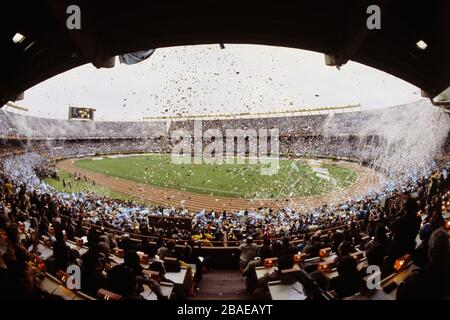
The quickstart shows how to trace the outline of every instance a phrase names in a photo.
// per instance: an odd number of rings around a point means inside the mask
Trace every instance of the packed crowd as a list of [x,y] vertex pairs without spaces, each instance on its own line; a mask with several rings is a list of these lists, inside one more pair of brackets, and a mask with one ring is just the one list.
[[16,137],[24,137],[36,139],[84,139],[107,138],[134,138],[136,137],[145,138],[157,136],[165,133],[166,125],[164,122],[149,122],[145,121],[137,122],[110,122],[106,121],[102,122],[92,121],[63,120],[34,117],[6,111],[0,110],[0,135]]
[[[37,241],[46,236],[54,239],[53,247],[54,255],[47,267],[54,272],[70,264],[78,264],[89,277],[83,288],[84,292],[95,295],[99,288],[107,288],[128,298],[137,298],[141,284],[149,285],[162,298],[157,284],[143,274],[138,262],[136,251],[145,252],[156,265],[152,266],[164,277],[164,266],[159,259],[174,256],[187,264],[194,263],[201,270],[201,263],[192,250],[194,246],[240,245],[242,271],[246,278],[248,292],[267,293],[267,282],[276,279],[280,274],[271,275],[262,281],[255,278],[254,268],[262,264],[265,258],[278,257],[280,270],[291,267],[294,253],[301,252],[310,257],[316,257],[322,248],[329,247],[338,254],[337,264],[339,276],[329,283],[320,272],[311,271],[311,275],[324,291],[332,290],[341,298],[360,291],[362,274],[348,257],[355,247],[365,250],[368,262],[379,266],[386,275],[392,270],[393,261],[405,253],[414,254],[415,263],[423,268],[424,275],[412,287],[400,290],[404,297],[416,297],[425,292],[433,297],[444,297],[448,289],[445,279],[442,286],[436,282],[447,278],[442,266],[448,267],[448,237],[443,236],[442,201],[448,201],[450,163],[440,160],[423,170],[387,184],[361,198],[349,199],[344,203],[326,205],[306,213],[287,207],[283,209],[262,208],[235,212],[191,212],[182,208],[149,207],[135,202],[107,198],[91,193],[64,193],[53,190],[41,179],[46,175],[52,175],[53,159],[123,152],[165,152],[171,141],[158,131],[168,131],[166,122],[156,125],[126,124],[107,122],[90,123],[31,118],[0,111],[1,135],[10,137],[34,137],[38,140],[4,139],[0,145],[1,163],[0,190],[0,227],[2,234],[0,245],[0,285],[6,286],[7,290],[0,290],[0,294],[6,292],[12,297],[38,298],[45,294],[34,285],[28,269],[29,253],[35,251]],[[258,119],[257,125],[269,128],[281,121],[289,134],[281,134],[280,153],[288,155],[327,156],[352,158],[368,164],[386,147],[375,134],[362,137],[348,135],[348,128],[360,120],[355,114],[321,115],[285,119],[277,118]],[[191,219],[191,227],[186,229],[174,224],[168,227],[160,227],[150,223],[152,217],[185,218]],[[86,236],[89,252],[81,257],[67,247],[62,239]],[[112,268],[104,259],[116,248],[125,250],[125,262]],[[221,120],[221,127],[246,128],[255,125],[254,119]],[[26,222],[38,232],[19,238],[18,225]],[[323,136],[324,129],[335,126],[347,130],[344,135]],[[126,234],[136,234],[149,237],[136,247]],[[176,129],[192,127],[193,121],[177,121]],[[392,198],[401,198],[401,206],[393,207],[386,204]],[[418,232],[423,242],[417,250],[414,245]],[[181,249],[175,250],[175,241],[187,244]],[[113,231],[124,232],[124,236],[116,238]],[[208,121],[204,129],[214,126],[215,121]],[[201,280],[201,272],[196,273],[196,284]],[[46,130],[49,126],[57,129],[49,134]],[[182,299],[185,292],[179,291],[175,294]],[[374,239],[368,242],[363,241],[364,235]],[[418,213],[425,217],[422,226]],[[264,243],[260,248],[253,241]],[[432,290],[427,281],[439,290]],[[43,136],[57,139],[41,140]],[[157,244],[150,243],[148,239],[156,240]],[[369,118],[376,114],[364,113]],[[82,137],[76,132],[85,132]]]
[[[309,276],[325,291],[331,290],[339,299],[360,291],[364,272],[356,268],[349,255],[358,246],[366,251],[368,263],[378,265],[388,275],[394,260],[405,253],[413,253],[416,264],[424,267],[418,284],[399,289],[400,298],[428,297],[441,298],[447,294],[446,277],[447,263],[445,250],[448,246],[448,238],[438,232],[443,226],[442,214],[449,190],[448,163],[438,164],[429,175],[412,180],[400,189],[370,195],[358,201],[354,200],[335,206],[325,206],[306,214],[296,212],[288,208],[279,211],[266,208],[237,212],[191,212],[181,209],[156,207],[150,208],[134,203],[104,198],[93,194],[72,194],[51,192],[35,173],[38,166],[47,166],[46,158],[32,152],[3,160],[3,172],[0,184],[0,227],[4,230],[1,250],[2,292],[8,292],[8,298],[40,299],[54,298],[41,290],[30,272],[28,262],[38,240],[44,237],[54,237],[53,256],[46,264],[49,271],[54,273],[71,264],[78,264],[82,268],[85,281],[82,285],[83,292],[93,295],[101,288],[106,288],[128,299],[138,298],[143,285],[150,286],[160,299],[166,299],[159,290],[158,283],[147,277],[140,266],[137,251],[145,252],[152,262],[150,269],[159,271],[164,280],[164,257],[176,257],[184,264],[195,263],[202,270],[202,264],[193,251],[193,247],[211,245],[212,241],[228,240],[229,245],[241,243],[241,267],[246,279],[248,291],[259,298],[267,294],[267,283],[282,276],[279,272],[257,279],[253,268],[262,264],[265,258],[278,257],[280,270],[292,268],[292,256],[300,251],[309,257],[317,256],[322,248],[329,247],[339,255],[336,260],[339,276],[330,281],[320,272],[312,268]],[[149,216],[192,218],[192,231],[174,227],[158,228],[149,224]],[[86,236],[89,251],[82,257],[64,243],[64,239]],[[140,245],[133,244],[127,235],[116,237],[113,230],[155,237],[156,244],[149,242],[147,237]],[[105,259],[116,247],[125,250],[124,263],[113,266]],[[386,197],[401,195],[408,199],[403,207],[386,209]],[[18,224],[26,223],[37,232],[27,237],[18,237]],[[189,289],[178,288],[174,294],[182,300]],[[175,249],[175,242],[162,238],[169,238],[187,243],[182,249]],[[415,241],[419,228],[422,245],[415,251]],[[201,270],[189,283],[198,284],[201,280]],[[263,240],[263,246],[258,248],[252,239]],[[363,242],[363,234],[373,238],[371,242]],[[422,227],[418,212],[426,217]],[[85,230],[86,225],[92,225],[89,232]]]
[[[294,256],[301,254],[303,261],[302,267],[322,290],[329,293],[336,298],[345,298],[369,289],[365,281],[367,266],[378,266],[383,279],[402,268],[396,264],[408,255],[417,269],[400,284],[395,295],[395,299],[447,299],[450,295],[450,248],[448,224],[443,217],[450,207],[449,178],[445,169],[441,172],[436,172],[428,179],[420,179],[417,185],[405,192],[396,205],[385,208],[380,207],[363,213],[359,218],[339,228],[323,232],[317,231],[296,246],[287,238],[275,242],[266,237],[262,246],[256,246],[251,236],[239,247],[242,273],[245,278],[248,291],[261,298],[267,294],[269,281],[283,280],[289,282],[282,272],[294,269]],[[308,258],[323,256],[322,250],[328,249],[336,256],[327,264],[333,264],[337,271],[337,276],[330,278],[324,271],[317,268],[317,262],[307,264]],[[278,269],[261,278],[256,275],[255,267],[264,266],[266,260],[274,258],[278,260]],[[353,254],[361,251],[367,260],[361,267]],[[302,282],[298,277],[291,280]]]
[[[159,282],[174,282],[164,277],[165,271],[164,257],[178,257],[180,263],[189,267],[189,264],[198,264],[198,269],[194,278],[188,277],[186,283],[187,288],[176,286],[173,293],[177,299],[183,299],[193,283],[198,284],[201,279],[202,267],[199,258],[192,253],[192,244],[187,244],[180,254],[174,252],[174,242],[165,243],[160,241],[155,244],[144,240],[136,246],[127,235],[119,238],[94,227],[87,230],[82,226],[84,212],[88,210],[89,201],[70,202],[74,206],[79,205],[74,211],[69,202],[61,202],[56,195],[26,191],[25,185],[16,186],[9,180],[1,177],[0,185],[0,300],[9,299],[62,299],[57,295],[50,294],[42,289],[40,285],[43,275],[42,270],[54,275],[61,271],[65,271],[70,264],[79,266],[83,275],[81,286],[83,292],[95,298],[100,289],[109,290],[126,299],[143,298],[140,294],[144,285],[148,286],[156,295],[158,299],[169,299],[161,291]],[[41,267],[35,258],[40,256],[39,243],[45,239],[51,239],[52,256],[44,261],[46,267]],[[140,262],[138,251],[147,255],[148,270],[160,272],[158,282],[145,274]],[[83,254],[67,245],[68,240],[74,241],[86,237],[87,252]],[[123,262],[113,263],[107,259],[116,248],[124,251]]]
[[[29,192],[46,193],[58,200],[60,206],[71,207],[71,214],[77,217],[79,211],[84,213],[83,220],[87,223],[104,225],[105,227],[131,233],[143,233],[157,237],[200,240],[206,245],[211,245],[211,242],[234,241],[238,241],[250,235],[259,241],[266,237],[275,238],[287,237],[294,239],[302,235],[322,229],[327,229],[357,221],[368,215],[380,215],[384,200],[397,192],[404,193],[416,192],[431,174],[431,170],[420,177],[414,176],[400,183],[386,185],[382,188],[369,194],[364,199],[349,199],[346,203],[324,206],[303,214],[289,207],[282,209],[260,208],[256,210],[244,210],[236,212],[211,212],[204,210],[193,212],[178,208],[149,207],[136,203],[112,199],[106,199],[90,193],[65,194],[54,191],[41,179],[46,171],[49,176],[54,163],[51,159],[73,157],[83,155],[92,155],[117,151],[141,151],[147,147],[149,152],[160,150],[155,143],[142,144],[140,140],[134,141],[128,140],[62,141],[51,143],[39,143],[30,147],[32,151],[14,156],[3,157],[2,163],[4,176],[17,185],[25,185]],[[146,222],[149,216],[192,218],[192,230],[183,230],[175,228],[149,228]],[[339,139],[335,143],[326,143],[329,154],[339,153],[344,145]],[[327,151],[312,143],[311,150],[327,155]],[[303,144],[296,141],[291,146],[298,146]],[[435,163],[434,169],[443,165]],[[345,155],[357,158],[357,154]],[[309,137],[308,140],[317,139]]]
[[[150,286],[161,300],[166,298],[160,292],[158,283],[144,274],[137,251],[143,252],[149,256],[149,269],[158,271],[163,280],[165,272],[164,257],[176,257],[184,265],[197,264],[196,278],[188,281],[188,287],[201,281],[202,261],[192,252],[200,240],[214,239],[216,229],[227,234],[234,240],[246,240],[239,248],[242,272],[246,279],[248,291],[260,297],[267,293],[267,283],[280,278],[283,270],[292,268],[295,255],[301,252],[309,258],[318,256],[322,248],[329,247],[337,254],[336,263],[339,276],[328,281],[321,272],[304,264],[303,268],[322,290],[334,292],[336,298],[343,298],[361,290],[364,272],[356,268],[356,263],[351,254],[357,246],[365,251],[369,265],[378,265],[385,276],[391,272],[395,260],[407,253],[412,254],[416,265],[422,268],[415,281],[399,288],[399,298],[444,298],[449,292],[449,244],[442,214],[449,206],[449,194],[450,180],[447,163],[441,170],[432,172],[428,178],[424,177],[396,192],[402,200],[396,205],[388,206],[374,197],[332,208],[322,208],[310,214],[300,215],[286,209],[279,212],[269,210],[265,213],[249,212],[216,215],[212,213],[200,212],[193,215],[193,236],[180,234],[180,230],[161,229],[155,244],[146,239],[134,244],[128,235],[116,236],[107,228],[112,228],[149,235],[159,231],[149,226],[148,214],[156,214],[171,216],[192,216],[188,211],[163,208],[132,207],[130,203],[99,198],[93,195],[70,195],[37,190],[29,191],[25,184],[18,185],[3,175],[0,180],[0,229],[2,233],[0,241],[0,294],[8,294],[3,298],[30,299],[55,298],[42,291],[36,283],[29,262],[37,249],[37,243],[45,237],[52,238],[53,258],[46,261],[47,271],[54,274],[72,264],[80,265],[84,276],[82,291],[94,296],[100,288],[106,288],[126,299],[138,298],[143,285]],[[255,277],[255,267],[262,265],[265,258],[278,257],[279,271],[267,275],[260,279]],[[82,256],[75,250],[68,247],[65,241],[86,237],[89,250]],[[110,264],[106,258],[117,248],[124,250],[124,263]],[[163,241],[164,236],[185,239],[183,248],[176,249],[174,240]],[[36,232],[21,235],[19,225],[27,224]],[[177,298],[183,299],[188,290],[178,288],[175,292]],[[264,240],[261,247],[252,242],[254,238]],[[422,241],[420,246],[416,248],[416,240],[418,233]],[[84,227],[85,221],[91,224],[90,230]],[[368,235],[371,241],[363,241],[363,235]],[[271,233],[272,228],[277,229],[279,233]],[[303,241],[296,241],[301,233]]]
[[[96,121],[72,121],[34,117],[6,111],[0,110],[0,136],[8,137],[24,137],[36,139],[84,139],[107,138],[148,138],[161,136],[172,130],[183,130],[193,131],[195,120],[165,120],[122,122]],[[252,118],[235,118],[215,120],[206,120],[202,122],[203,130],[221,128],[222,130],[239,128],[244,129],[258,129],[263,128],[267,129],[278,128],[280,136],[297,134],[306,135],[321,135],[331,130],[335,135],[347,135],[358,134],[362,129],[360,124],[376,119],[378,115],[377,111],[358,111],[356,112],[349,112],[307,115],[272,116],[268,114],[264,116]],[[385,109],[385,113],[392,116],[398,114],[400,106]]]

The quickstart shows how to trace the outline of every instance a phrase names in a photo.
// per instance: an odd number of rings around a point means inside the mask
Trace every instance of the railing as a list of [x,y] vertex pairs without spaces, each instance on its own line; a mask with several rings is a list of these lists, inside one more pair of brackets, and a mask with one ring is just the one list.
[[[115,235],[129,235],[130,238],[135,240],[140,241],[145,238],[153,242],[159,241],[161,239],[164,241],[175,241],[177,246],[184,246],[186,242],[191,239],[162,238],[157,236],[147,235],[119,230],[85,222],[84,222],[83,226],[86,230],[92,227],[108,233],[111,233]],[[217,249],[222,248],[229,248],[238,247],[242,242],[242,240],[228,240],[225,234],[225,237],[223,241],[209,241],[205,242],[204,239],[196,241],[201,247],[206,248],[213,248]],[[305,241],[307,235],[312,235],[319,231],[326,233],[340,229],[344,229],[349,226],[346,224],[341,224],[341,225],[329,228],[321,229],[319,228],[313,231],[306,232],[295,236],[290,236],[286,237],[294,244],[298,244]],[[271,241],[281,241],[285,238],[271,238]],[[262,244],[264,240],[257,240],[252,241],[257,244]],[[211,244],[210,246],[204,244],[206,243]]]

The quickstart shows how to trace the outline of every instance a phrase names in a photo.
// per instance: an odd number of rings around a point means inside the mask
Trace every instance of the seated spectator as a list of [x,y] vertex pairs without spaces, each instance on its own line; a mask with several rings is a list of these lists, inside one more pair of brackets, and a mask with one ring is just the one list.
[[164,299],[159,286],[154,280],[147,278],[142,275],[142,268],[139,262],[139,257],[134,250],[125,251],[124,259],[124,263],[114,266],[108,273],[108,286],[110,291],[120,295],[125,299],[143,299],[140,295],[143,289],[141,284],[147,284],[155,293],[159,299]]
[[168,241],[166,246],[162,245],[158,250],[157,252],[160,259],[163,260],[167,257],[176,257],[175,242],[171,240],[169,241]]
[[282,254],[282,246],[280,242],[278,241],[274,241],[271,246],[273,254],[273,257],[280,257]]
[[73,241],[75,236],[75,229],[73,225],[72,224],[71,219],[65,216],[63,216],[62,221],[62,227],[65,231],[68,240],[69,240]]
[[261,256],[261,255],[260,251],[264,248],[271,250],[272,250],[271,247],[272,244],[270,239],[266,237],[267,238],[264,238],[262,246],[261,246],[257,248],[257,252],[256,254],[257,256]]
[[83,292],[95,298],[99,289],[108,287],[108,283],[106,275],[104,272],[106,264],[106,259],[102,252],[100,254],[99,250],[94,247],[89,249],[87,253],[81,258],[83,262],[81,268],[82,273],[81,282],[81,287]]
[[97,227],[91,226],[91,227],[88,232],[87,237],[87,241],[88,241],[87,245],[89,246],[93,245],[97,245],[99,241],[99,235],[100,235]]
[[317,270],[310,274],[311,278],[315,281],[322,290],[327,291],[329,290],[330,282],[330,281],[326,275],[321,271],[317,271]]
[[202,263],[197,255],[193,253],[193,251],[192,247],[188,244],[184,246],[181,254],[179,260],[187,264],[195,264],[195,274],[193,280],[196,286],[196,289],[198,289],[198,285],[200,282],[202,278],[203,274],[203,263]]
[[121,238],[119,240],[117,244],[117,246],[125,251],[132,250],[134,250],[133,244],[129,235],[130,234],[123,234]]
[[86,236],[86,232],[84,228],[83,227],[82,223],[83,221],[81,217],[80,219],[78,219],[76,224],[75,231],[75,236],[81,238],[85,236]]
[[[294,264],[292,256],[284,255],[278,259],[278,267],[274,271],[263,276],[261,279],[257,280],[257,288],[254,293],[256,297],[261,299],[267,294],[268,290],[267,286],[269,282],[274,281],[281,280],[282,276],[282,271],[293,268]],[[292,277],[286,278],[283,277],[283,281],[287,283],[292,283],[298,280],[292,274]]]
[[111,254],[111,250],[109,237],[105,234],[101,235],[100,234],[98,241],[98,247],[101,253],[103,253],[105,257],[107,257]]
[[164,263],[164,261],[157,256],[157,249],[156,245],[149,245],[146,251],[143,251],[147,254],[149,258],[149,263],[156,262]]
[[346,256],[341,256],[337,265],[338,276],[332,279],[330,283],[330,289],[335,291],[338,298],[346,297],[352,295],[356,293],[360,290],[361,286],[361,276],[357,268],[357,262],[354,258],[349,255],[344,255]]
[[337,252],[338,250],[339,245],[344,241],[344,237],[342,232],[338,230],[336,232],[335,231],[331,237],[331,246],[332,252]]
[[313,235],[303,251],[311,257],[315,257],[319,256],[319,253],[322,246],[322,244],[320,240],[320,231],[319,231]]
[[41,236],[50,236],[49,231],[49,224],[48,220],[46,216],[43,216],[40,221],[39,226],[39,232]]
[[291,250],[293,247],[290,242],[288,238],[284,237],[286,238],[283,238],[282,243],[282,250],[283,254],[287,253],[288,252],[293,251]]
[[334,261],[337,266],[341,260],[345,257],[349,256],[353,249],[349,241],[344,240],[338,247],[337,256]]
[[175,295],[176,299],[183,300],[186,298],[186,294],[183,287],[181,286],[176,285],[173,281],[165,277],[166,273],[166,269],[164,263],[159,261],[154,261],[149,265],[148,270],[150,270],[155,271],[159,273],[159,278],[160,282],[165,282],[174,284],[173,294]]

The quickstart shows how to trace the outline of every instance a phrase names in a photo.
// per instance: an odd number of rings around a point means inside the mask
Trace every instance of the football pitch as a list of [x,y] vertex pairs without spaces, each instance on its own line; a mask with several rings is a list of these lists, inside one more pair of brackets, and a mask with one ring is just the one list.
[[150,155],[124,156],[124,157],[111,156],[83,159],[75,161],[74,165],[77,167],[104,174],[150,185],[177,190],[231,198],[254,199],[271,199],[320,195],[334,190],[349,187],[357,178],[357,174],[352,170],[338,165],[328,160],[324,161],[305,159],[279,159],[279,171],[273,175],[261,175],[261,168],[264,164],[250,164],[247,158],[244,164],[177,164],[172,161],[171,155],[165,154],[152,154]]

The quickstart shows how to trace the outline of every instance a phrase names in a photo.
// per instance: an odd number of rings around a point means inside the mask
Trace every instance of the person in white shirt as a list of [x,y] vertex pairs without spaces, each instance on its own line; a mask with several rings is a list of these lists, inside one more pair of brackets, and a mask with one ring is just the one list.
[[246,241],[238,247],[241,253],[240,256],[240,262],[241,270],[243,270],[247,265],[247,264],[255,258],[257,249],[257,244],[253,243],[253,238],[251,237],[247,237]]

